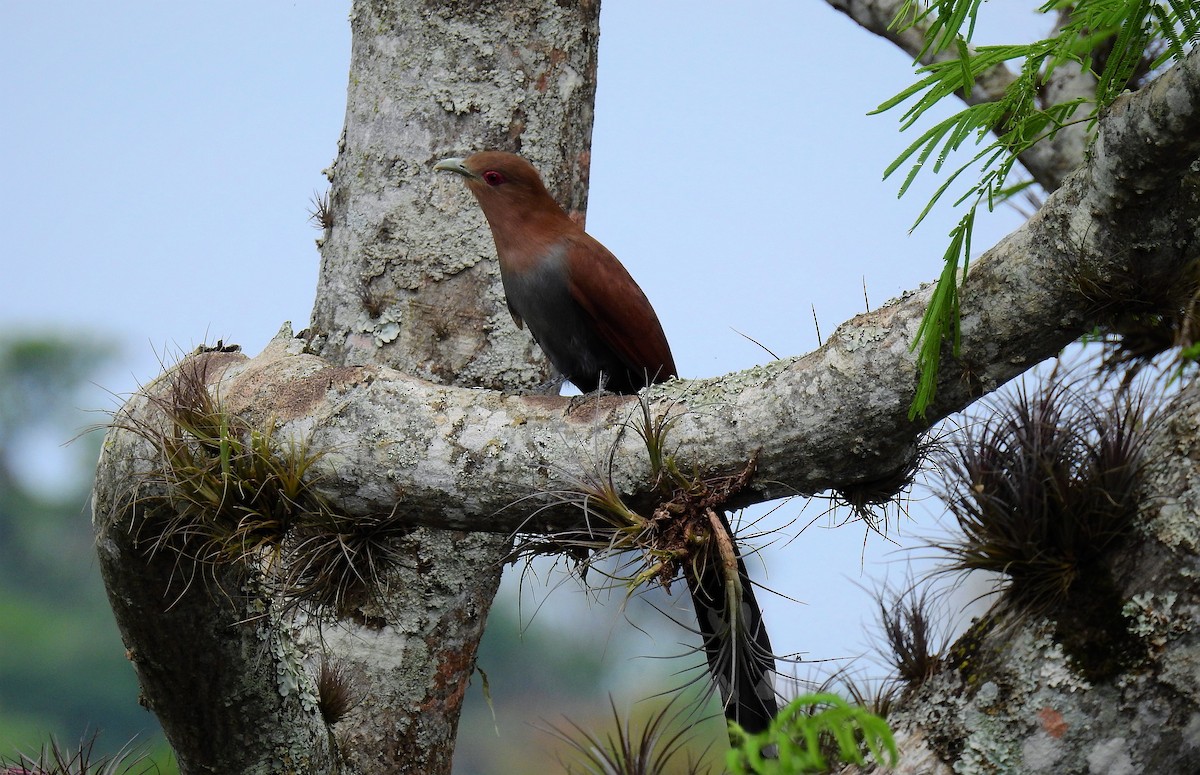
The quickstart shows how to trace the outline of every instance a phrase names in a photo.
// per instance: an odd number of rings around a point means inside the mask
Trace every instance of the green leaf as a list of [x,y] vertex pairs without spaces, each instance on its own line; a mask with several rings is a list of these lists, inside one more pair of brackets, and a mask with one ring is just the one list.
[[909,411],[909,420],[923,417],[936,392],[936,383],[943,345],[949,339],[953,352],[957,353],[960,344],[959,319],[958,270],[960,257],[970,250],[970,235],[973,228],[976,207],[972,207],[950,233],[951,241],[943,257],[944,266],[910,349],[917,350],[917,362],[920,374],[917,390]]
[[962,79],[962,89],[966,98],[969,98],[975,81],[971,65],[971,55],[965,40],[960,38],[956,40],[959,57],[958,61],[961,67]]
[[[868,763],[864,751],[871,754],[877,763],[891,767],[898,759],[898,751],[892,733],[885,720],[832,694],[817,693],[797,697],[783,709],[763,733],[749,734],[735,723],[729,723],[731,747],[726,759],[728,770],[735,775],[776,775],[825,772],[842,764],[862,765]],[[837,746],[837,761],[828,762],[822,752],[822,738],[831,739]],[[772,759],[763,755],[763,750],[773,750]]]
[[924,90],[940,79],[940,75],[930,75],[905,89],[891,98],[887,100],[875,109],[869,112],[867,115],[875,115],[886,111],[906,101],[916,94]]
[[[1200,42],[1200,12],[1194,0],[1046,0],[1038,10],[1064,20],[1053,36],[1027,44],[969,47],[982,0],[932,0],[927,5],[905,0],[893,20],[893,29],[924,29],[925,43],[918,60],[954,47],[956,56],[916,67],[917,81],[883,103],[872,114],[907,105],[899,120],[902,132],[916,125],[927,113],[955,93],[970,98],[983,74],[1002,62],[1019,61],[1019,73],[997,100],[971,106],[923,131],[885,170],[884,178],[911,163],[898,195],[906,194],[923,168],[938,174],[974,135],[981,149],[967,163],[953,169],[918,214],[913,228],[920,224],[956,181],[969,169],[978,168],[978,176],[954,202],[954,206],[968,205],[968,212],[951,233],[940,279],[914,344],[922,372],[912,416],[923,414],[933,396],[942,345],[949,340],[958,348],[958,269],[968,269],[976,210],[985,197],[989,210],[1032,184],[1028,181],[1009,187],[1006,182],[1020,155],[1070,125],[1098,122],[1099,112],[1122,92],[1135,74],[1154,70],[1186,56],[1189,48]],[[1043,106],[1044,86],[1057,67],[1074,62],[1098,77],[1094,103],[1081,97]],[[997,138],[988,144],[984,135],[994,133]]]

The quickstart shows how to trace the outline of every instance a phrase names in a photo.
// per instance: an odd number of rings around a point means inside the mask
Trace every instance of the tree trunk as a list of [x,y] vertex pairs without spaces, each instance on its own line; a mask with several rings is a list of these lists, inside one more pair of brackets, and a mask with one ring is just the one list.
[[[439,384],[509,390],[527,388],[547,379],[545,363],[529,336],[511,325],[488,232],[472,200],[431,169],[439,158],[489,147],[524,153],[546,173],[551,189],[573,212],[585,210],[594,99],[599,2],[553,4],[524,0],[497,6],[472,2],[426,3],[355,2],[351,15],[353,41],[346,123],[332,171],[329,215],[333,223],[321,245],[322,263],[310,332],[317,353],[333,364],[383,364]],[[506,535],[428,529],[415,531],[402,541],[403,569],[389,579],[384,603],[343,617],[336,628],[324,628],[324,641],[361,676],[363,700],[340,734],[349,759],[362,772],[448,773],[462,700],[474,668],[475,654],[512,540]]]

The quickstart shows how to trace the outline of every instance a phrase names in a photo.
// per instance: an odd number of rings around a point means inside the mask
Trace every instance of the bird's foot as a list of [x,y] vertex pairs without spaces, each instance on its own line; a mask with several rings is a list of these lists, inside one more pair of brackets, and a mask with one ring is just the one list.
[[543,381],[529,386],[521,387],[504,391],[515,395],[527,397],[537,397],[558,396],[566,379],[561,376],[553,375]]
[[517,394],[527,396],[558,396],[566,379],[560,375],[553,374],[543,382],[535,384],[531,387],[520,389]]
[[560,374],[555,373],[550,375],[547,379],[533,389],[539,393],[550,395],[559,395],[566,380],[564,376]]
[[569,397],[567,409],[566,413],[569,415],[575,411],[585,408],[602,399],[608,397],[613,397],[621,395],[620,393],[609,391],[602,386],[591,392],[575,395]]

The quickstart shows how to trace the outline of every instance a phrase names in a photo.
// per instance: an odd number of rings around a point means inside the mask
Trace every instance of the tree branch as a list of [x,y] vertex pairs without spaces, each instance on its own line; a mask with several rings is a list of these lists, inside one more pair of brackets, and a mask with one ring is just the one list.
[[[668,383],[645,392],[654,412],[680,414],[669,438],[679,462],[704,472],[732,471],[760,449],[759,469],[750,486],[752,501],[843,488],[884,477],[908,465],[926,426],[972,402],[1089,331],[1102,313],[1095,285],[1110,275],[1177,272],[1198,259],[1196,188],[1188,170],[1200,151],[1200,54],[1194,53],[1152,86],[1124,100],[1102,120],[1093,160],[1064,184],[1035,217],[976,261],[964,283],[961,352],[945,358],[936,404],[925,422],[913,423],[906,418],[917,376],[910,347],[931,289],[927,287],[845,323],[819,351],[718,378]],[[579,524],[579,511],[552,494],[575,490],[580,477],[609,477],[634,503],[649,492],[649,465],[636,435],[622,430],[635,412],[633,398],[604,397],[575,401],[437,386],[382,367],[335,368],[302,350],[304,343],[281,336],[261,356],[227,368],[217,390],[227,408],[258,425],[272,424],[329,452],[324,490],[350,514],[390,513],[405,523],[484,531],[544,530]],[[604,470],[611,445],[617,445],[613,471]],[[1081,288],[1079,275],[1100,278]]]

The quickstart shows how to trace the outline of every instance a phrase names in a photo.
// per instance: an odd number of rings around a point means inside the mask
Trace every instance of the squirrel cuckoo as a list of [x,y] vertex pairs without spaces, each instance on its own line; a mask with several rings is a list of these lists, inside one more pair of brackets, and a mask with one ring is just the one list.
[[[482,209],[492,231],[509,310],[518,327],[525,325],[556,369],[585,393],[601,389],[625,395],[678,374],[659,320],[643,292],[615,256],[582,229],[551,197],[534,167],[523,158],[506,152],[486,151],[463,158],[447,158],[436,163],[435,169],[460,174]],[[773,681],[775,662],[743,558],[737,556],[732,531],[721,513],[710,527],[715,532],[697,561],[685,563],[684,574],[692,598],[710,671],[721,693],[727,717],[753,733],[764,730],[777,711]]]
[[526,326],[557,371],[586,394],[600,388],[627,395],[677,375],[670,348],[657,317],[645,295],[620,262],[602,245],[583,231],[551,197],[533,166],[521,157],[503,152],[490,151],[439,161],[434,168],[461,174],[479,203],[490,226],[498,254],[501,277],[510,313],[518,327]]

